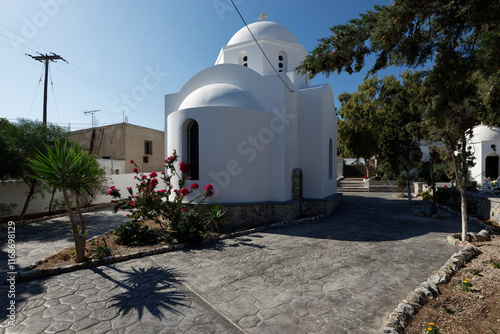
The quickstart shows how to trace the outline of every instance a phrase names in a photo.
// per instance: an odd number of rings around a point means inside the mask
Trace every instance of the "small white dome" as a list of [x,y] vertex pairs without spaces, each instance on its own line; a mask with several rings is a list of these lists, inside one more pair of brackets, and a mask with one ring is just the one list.
[[259,110],[260,109],[257,103],[251,94],[241,88],[231,84],[221,83],[217,83],[215,84],[211,84],[197,89],[189,94],[180,105],[179,110],[190,108],[217,106],[228,106],[255,109]]
[[291,43],[295,44],[299,44],[297,38],[291,33],[289,29],[280,24],[274,22],[268,21],[261,21],[250,24],[246,27],[241,28],[230,40],[227,45],[231,45],[254,40],[248,29],[249,28],[257,40],[258,41],[264,38],[274,39]]
[[472,143],[487,142],[500,142],[500,127],[496,127],[496,126],[491,127],[486,125],[479,125],[474,128],[473,131]]

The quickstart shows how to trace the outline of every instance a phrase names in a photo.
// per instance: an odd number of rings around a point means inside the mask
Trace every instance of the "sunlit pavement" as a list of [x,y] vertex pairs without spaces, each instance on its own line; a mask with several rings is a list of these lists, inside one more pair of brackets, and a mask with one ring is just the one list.
[[[439,268],[458,248],[447,243],[446,235],[460,231],[460,218],[436,219],[414,216],[415,211],[429,210],[428,205],[410,205],[388,193],[345,193],[339,209],[329,218],[283,228],[268,230],[195,248],[137,259],[111,265],[16,284],[16,308],[14,325],[6,328],[5,333],[155,333],[378,333],[388,315],[407,294]],[[9,285],[1,287],[3,318],[7,315]],[[8,318],[0,324],[8,327]],[[471,225],[470,230],[480,229]]]

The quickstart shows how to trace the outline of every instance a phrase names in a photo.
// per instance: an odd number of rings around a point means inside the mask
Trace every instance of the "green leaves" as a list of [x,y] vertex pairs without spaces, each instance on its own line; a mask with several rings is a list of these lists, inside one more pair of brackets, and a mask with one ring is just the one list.
[[38,150],[33,159],[28,159],[31,167],[36,174],[31,176],[37,179],[41,180],[52,187],[59,188],[65,187],[74,191],[79,194],[82,194],[82,190],[93,196],[93,192],[89,184],[98,179],[101,173],[99,165],[93,156],[89,155],[75,144],[70,144],[66,141],[62,144],[57,140],[52,150],[46,143],[45,146],[47,151],[45,154]]

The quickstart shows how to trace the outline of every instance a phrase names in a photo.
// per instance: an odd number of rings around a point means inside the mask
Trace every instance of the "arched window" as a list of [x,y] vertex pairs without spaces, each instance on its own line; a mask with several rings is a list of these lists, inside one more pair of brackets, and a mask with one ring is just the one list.
[[485,176],[491,178],[492,180],[496,180],[498,178],[499,174],[499,157],[497,154],[493,154],[486,157],[485,166]]
[[187,162],[190,166],[190,171],[188,176],[190,176],[192,180],[199,180],[199,130],[198,123],[194,120],[190,122],[187,128]]
[[239,55],[239,64],[245,67],[248,67],[248,62],[249,58],[246,52],[241,52]]
[[333,178],[333,150],[332,139],[330,139],[329,144],[329,180],[332,180]]
[[278,56],[278,62],[279,72],[287,72],[287,57],[285,52],[283,51],[281,51]]

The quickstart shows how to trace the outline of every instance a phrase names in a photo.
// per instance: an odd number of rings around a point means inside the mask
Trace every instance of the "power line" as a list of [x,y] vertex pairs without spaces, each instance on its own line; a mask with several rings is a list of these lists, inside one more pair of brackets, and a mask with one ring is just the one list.
[[294,92],[283,79],[279,74],[266,54],[259,43],[250,29],[247,24],[242,15],[233,1],[234,0],[230,0],[242,20],[251,35],[259,48],[264,56],[267,60],[274,71],[283,83],[290,91],[290,92]]
[[37,88],[29,110],[28,117],[29,118],[34,102],[37,95],[37,93],[41,83],[44,70],[42,68],[42,74],[41,72],[40,78],[38,82]]
[[59,122],[60,122],[59,112],[58,111],[58,107],[55,94],[53,82],[51,75],[51,72],[49,72],[51,86],[53,94],[52,94],[54,101],[56,111]]

